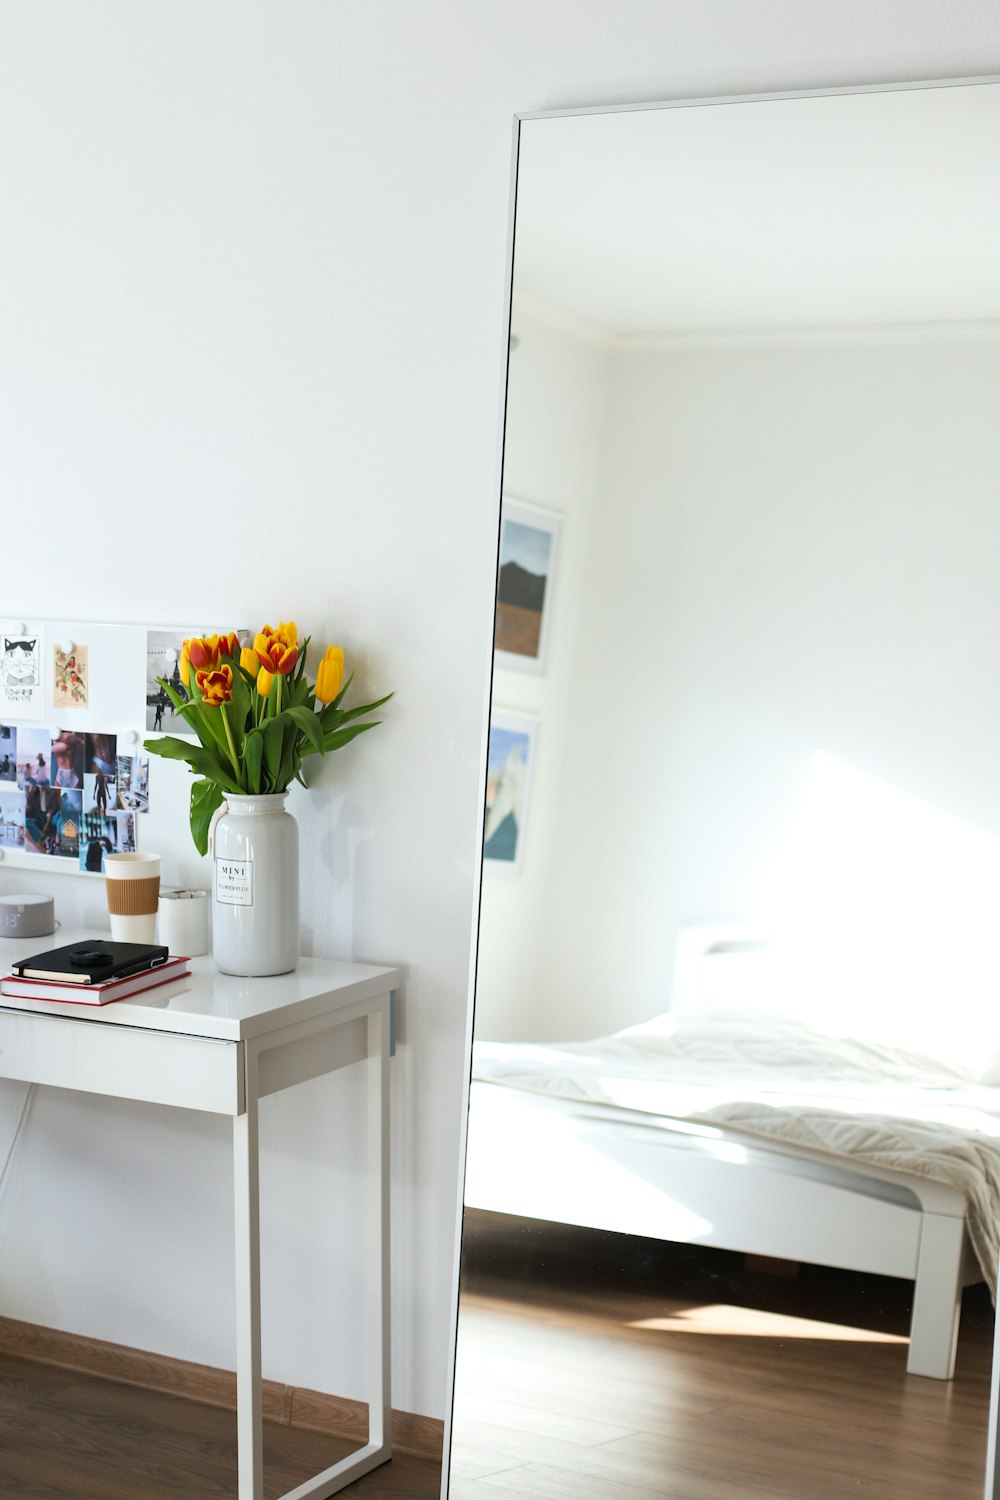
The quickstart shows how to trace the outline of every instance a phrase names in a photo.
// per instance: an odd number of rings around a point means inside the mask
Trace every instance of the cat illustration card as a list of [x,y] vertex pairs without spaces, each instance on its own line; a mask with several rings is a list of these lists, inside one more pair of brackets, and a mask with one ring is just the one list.
[[33,632],[14,632],[5,628],[0,633],[0,713],[13,719],[40,718],[44,712],[43,670],[44,633],[41,629]]

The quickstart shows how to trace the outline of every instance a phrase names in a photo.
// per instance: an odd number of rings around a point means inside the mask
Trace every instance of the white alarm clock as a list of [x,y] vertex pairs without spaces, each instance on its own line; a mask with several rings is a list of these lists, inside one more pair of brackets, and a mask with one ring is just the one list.
[[31,894],[0,895],[0,936],[12,938],[30,938],[46,935],[55,931],[54,901],[52,897]]

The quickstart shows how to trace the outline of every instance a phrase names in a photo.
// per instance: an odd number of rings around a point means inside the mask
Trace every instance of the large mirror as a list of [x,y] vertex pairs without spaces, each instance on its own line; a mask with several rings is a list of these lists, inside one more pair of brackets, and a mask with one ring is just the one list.
[[848,1494],[970,1500],[983,1494],[1000,1174],[1000,83],[981,81],[525,118],[519,125],[499,579],[450,1480],[452,1500],[513,1494],[610,1500],[823,1500]]

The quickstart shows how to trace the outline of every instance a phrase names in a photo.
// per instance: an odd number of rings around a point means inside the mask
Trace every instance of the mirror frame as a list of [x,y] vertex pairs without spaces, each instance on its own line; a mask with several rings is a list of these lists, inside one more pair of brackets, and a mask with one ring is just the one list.
[[[516,216],[521,126],[539,120],[743,104],[1000,84],[1000,73],[891,82],[598,105],[520,112],[513,115],[512,147],[503,297],[504,374],[500,394],[494,494],[496,507],[495,572],[499,569],[508,395],[510,378],[510,349],[516,241]],[[468,998],[464,1044],[458,1182],[453,1254],[451,1303],[440,1500],[447,1500],[449,1495],[460,1302],[467,1143],[482,900],[487,758],[495,663],[492,639],[486,679],[480,757],[480,792],[476,835],[479,854],[473,889],[474,924],[472,934]],[[984,1500],[1000,1500],[1000,1319],[998,1315],[991,1376]],[[496,623],[496,594],[494,598],[494,632]]]

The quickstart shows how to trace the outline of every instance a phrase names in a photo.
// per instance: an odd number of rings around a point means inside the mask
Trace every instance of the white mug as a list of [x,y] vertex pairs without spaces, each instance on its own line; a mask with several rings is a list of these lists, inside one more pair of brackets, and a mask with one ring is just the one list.
[[210,897],[208,891],[192,889],[162,889],[159,898],[159,942],[167,947],[172,955],[193,957],[206,954],[209,950],[209,913]]

